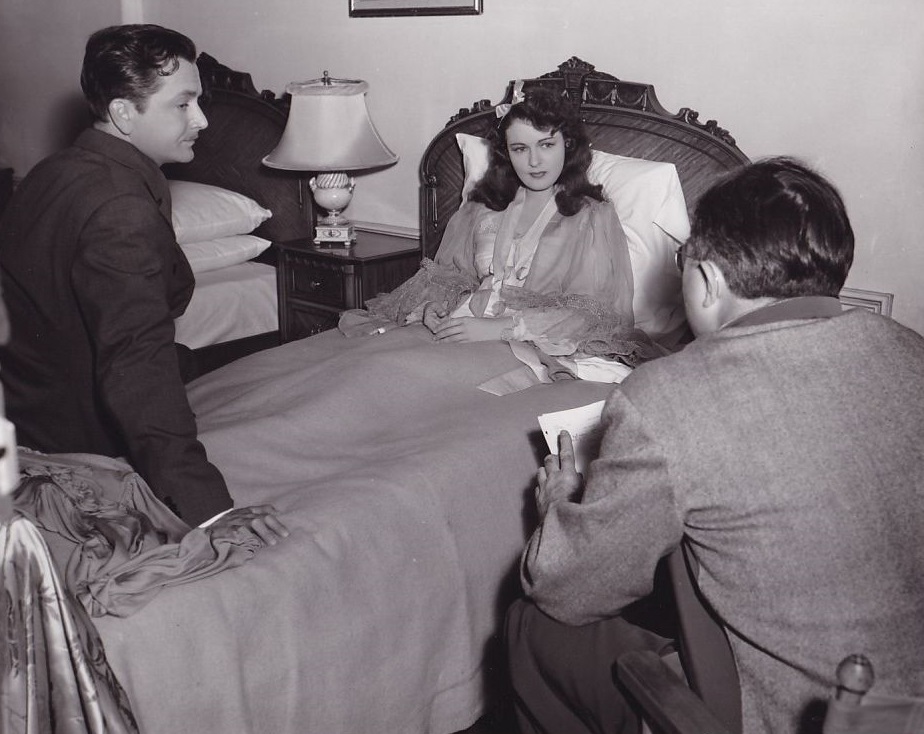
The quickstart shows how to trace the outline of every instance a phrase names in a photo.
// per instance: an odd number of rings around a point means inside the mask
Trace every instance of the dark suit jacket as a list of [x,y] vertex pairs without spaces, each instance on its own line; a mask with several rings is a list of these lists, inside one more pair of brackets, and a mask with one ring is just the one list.
[[525,550],[523,586],[542,609],[565,622],[580,624],[611,616],[650,591],[656,563],[686,535],[700,566],[699,587],[728,627],[741,682],[744,732],[794,734],[810,700],[828,697],[839,660],[853,652],[868,654],[876,667],[876,688],[883,693],[924,695],[924,542],[924,338],[892,321],[858,309],[841,315],[837,299],[792,299],[753,313],[709,336],[697,338],[680,353],[640,365],[607,400],[601,458],[591,463],[582,502],[555,501]]
[[37,165],[19,186],[0,225],[0,274],[12,328],[11,342],[0,354],[9,418],[16,424],[20,444],[48,453],[83,452],[126,457],[159,497],[171,504],[188,523],[195,524],[233,505],[220,472],[207,460],[186,395],[174,341],[174,318],[184,311],[193,291],[194,277],[172,230],[169,190],[161,170],[132,145],[93,128],[84,132],[72,146]]

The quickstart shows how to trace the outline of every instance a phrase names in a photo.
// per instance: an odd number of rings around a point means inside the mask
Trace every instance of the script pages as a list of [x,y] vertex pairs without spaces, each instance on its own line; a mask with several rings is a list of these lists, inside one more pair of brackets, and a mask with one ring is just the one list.
[[603,430],[601,423],[601,415],[605,401],[601,401],[565,410],[538,415],[538,421],[551,453],[557,455],[559,451],[559,434],[564,430],[570,433],[574,447],[576,468],[579,473],[585,474],[590,462],[598,457]]

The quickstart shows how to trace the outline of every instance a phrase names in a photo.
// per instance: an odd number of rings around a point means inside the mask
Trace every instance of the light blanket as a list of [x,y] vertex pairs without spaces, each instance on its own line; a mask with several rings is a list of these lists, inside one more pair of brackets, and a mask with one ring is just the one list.
[[278,320],[276,270],[273,266],[258,262],[248,261],[223,268],[197,273],[195,289],[184,314],[175,320],[176,342],[193,349],[274,331],[278,328]]
[[273,502],[292,533],[282,544],[260,551],[250,563],[189,585],[166,589],[132,617],[96,619],[111,665],[127,691],[144,734],[195,732],[298,734],[452,732],[467,728],[484,710],[488,674],[507,604],[517,590],[516,565],[530,528],[534,475],[546,451],[536,416],[604,399],[613,386],[579,381],[542,384],[501,398],[477,389],[480,382],[519,365],[506,343],[436,344],[422,326],[413,326],[351,340],[333,331],[250,356],[192,383],[190,397],[209,456],[222,469],[237,505]]

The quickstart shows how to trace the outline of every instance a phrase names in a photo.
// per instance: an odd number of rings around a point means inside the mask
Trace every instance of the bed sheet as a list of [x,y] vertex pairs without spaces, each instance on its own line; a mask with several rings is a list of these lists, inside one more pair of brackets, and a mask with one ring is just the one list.
[[174,734],[195,724],[197,732],[298,734],[454,732],[470,726],[484,710],[486,664],[509,599],[517,588],[516,566],[530,523],[534,475],[545,450],[536,415],[604,399],[612,386],[576,381],[539,385],[501,398],[476,389],[483,380],[519,366],[506,344],[495,342],[461,345],[436,344],[420,325],[362,338],[346,339],[335,330],[258,353],[197,379],[190,387],[190,397],[209,456],[224,472],[237,505],[271,502],[280,510],[292,535],[244,566],[186,586],[166,589],[134,617],[96,619],[112,666],[129,695],[145,734]]
[[278,324],[276,270],[270,265],[249,261],[235,265],[197,274],[194,292],[185,313],[175,321],[176,341],[193,349],[277,330]]

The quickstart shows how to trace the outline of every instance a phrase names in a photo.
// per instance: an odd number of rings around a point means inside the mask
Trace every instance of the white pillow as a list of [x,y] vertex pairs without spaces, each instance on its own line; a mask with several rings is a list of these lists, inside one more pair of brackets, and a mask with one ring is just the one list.
[[[678,335],[685,322],[680,275],[675,266],[674,251],[689,235],[689,223],[684,196],[674,164],[630,158],[593,150],[588,176],[592,183],[601,183],[607,196],[614,205],[627,238],[634,280],[634,295],[633,304],[636,326],[657,340]],[[463,155],[465,173],[462,201],[488,168],[490,143],[483,138],[458,132],[455,137]]]
[[180,245],[194,273],[201,273],[242,263],[255,257],[271,246],[271,241],[252,235],[233,235],[210,240]]
[[248,234],[273,215],[271,211],[262,207],[255,201],[241,194],[215,186],[187,181],[169,180],[172,203],[172,220],[177,242],[181,245],[206,241],[233,235]]
[[462,193],[462,202],[467,201],[468,195],[473,187],[487,173],[490,157],[490,142],[485,138],[463,133],[457,133],[455,137],[463,156],[464,174]]

